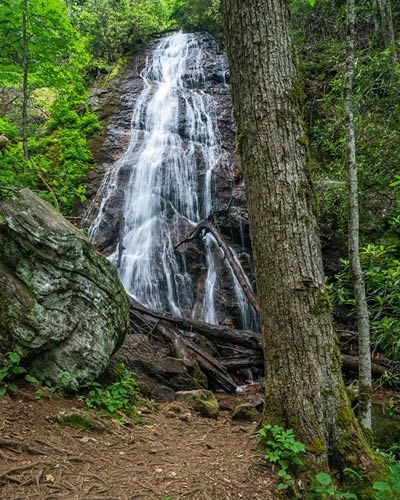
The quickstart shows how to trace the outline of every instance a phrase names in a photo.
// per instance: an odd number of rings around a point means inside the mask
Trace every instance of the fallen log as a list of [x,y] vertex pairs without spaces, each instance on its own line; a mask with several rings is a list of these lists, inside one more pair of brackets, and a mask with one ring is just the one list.
[[168,313],[163,313],[152,310],[143,306],[131,298],[131,312],[135,311],[150,317],[173,324],[176,328],[191,332],[195,332],[211,340],[221,342],[225,342],[250,348],[254,350],[262,350],[261,337],[259,333],[248,330],[238,330],[227,326],[219,325],[213,325],[199,321],[179,318]]
[[[170,343],[177,358],[182,359],[186,368],[194,368],[194,358],[201,370],[220,388],[227,392],[232,393],[236,391],[237,385],[227,371],[227,369],[215,358],[204,349],[203,349],[177,329],[172,327],[169,324],[165,325],[164,321],[159,319],[150,317],[150,322],[154,325],[151,330],[152,334],[159,334]],[[140,318],[143,313],[135,311],[135,316]]]
[[221,363],[225,368],[230,369],[239,369],[250,368],[258,366],[263,366],[264,362],[263,358],[260,354],[259,356],[243,357],[245,356],[237,356],[221,358]]
[[209,218],[200,222],[194,229],[189,237],[175,246],[175,250],[184,244],[189,242],[201,236],[201,233],[208,232],[212,235],[224,254],[243,290],[257,314],[260,314],[260,308],[256,297],[246,275],[245,275],[241,266],[235,257],[230,247],[229,247],[216,227],[209,217]]
[[[167,313],[157,312],[146,307],[131,298],[131,320],[135,326],[146,330],[148,335],[157,335],[162,337],[170,344],[174,356],[182,360],[187,368],[193,369],[196,361],[201,369],[214,384],[227,392],[235,392],[237,385],[228,372],[248,368],[263,366],[263,355],[261,341],[261,336],[258,332],[236,330],[226,326],[212,325],[199,321],[179,318]],[[387,359],[381,360],[374,358],[372,364],[372,372],[375,377],[381,377],[385,372],[394,373],[394,368]],[[347,353],[342,353],[343,365],[343,370],[356,372],[358,368],[358,357]],[[196,339],[201,336],[213,341],[220,351],[219,355],[212,354],[197,344]],[[227,351],[233,351],[233,355],[226,356]]]
[[[343,368],[349,370],[356,371],[357,373],[359,363],[358,356],[355,356],[346,354],[342,354],[343,364]],[[371,362],[372,375],[379,377],[385,374],[386,372],[391,373],[393,372],[393,368],[376,362]]]

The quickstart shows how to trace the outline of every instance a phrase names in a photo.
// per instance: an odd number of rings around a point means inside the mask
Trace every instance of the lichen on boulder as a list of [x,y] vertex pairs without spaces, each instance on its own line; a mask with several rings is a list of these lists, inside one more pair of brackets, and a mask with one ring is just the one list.
[[89,240],[50,205],[25,188],[16,193],[14,197],[0,204],[0,211],[6,219],[0,225],[0,352],[15,351],[27,359],[29,371],[40,380],[60,386],[66,373],[72,374],[77,384],[95,378],[103,372],[108,364],[110,357],[122,342],[128,325],[129,305],[128,298],[111,263],[93,248]]

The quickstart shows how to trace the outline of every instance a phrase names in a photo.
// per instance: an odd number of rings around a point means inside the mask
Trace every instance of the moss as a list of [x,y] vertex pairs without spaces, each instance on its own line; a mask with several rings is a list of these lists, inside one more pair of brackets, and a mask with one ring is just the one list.
[[185,401],[187,403],[193,408],[193,410],[199,413],[203,416],[211,418],[217,418],[219,411],[219,404],[217,400],[212,392],[207,390],[201,389],[202,390],[185,391],[181,391],[176,393],[177,400]]
[[196,384],[197,385],[204,388],[208,389],[208,381],[206,376],[202,371],[197,361],[195,359],[194,362],[193,370],[191,375]]
[[307,451],[312,454],[315,455],[319,455],[317,456],[323,455],[327,453],[327,447],[325,439],[321,437],[320,437],[311,441],[307,446]]
[[325,288],[320,290],[317,296],[313,307],[312,312],[317,315],[324,314],[327,312],[331,312],[333,308],[332,309],[332,304],[330,299],[329,294]]

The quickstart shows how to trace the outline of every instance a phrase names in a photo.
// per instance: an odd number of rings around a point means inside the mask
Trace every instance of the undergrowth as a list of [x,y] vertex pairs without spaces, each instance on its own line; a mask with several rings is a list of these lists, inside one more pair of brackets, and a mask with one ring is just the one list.
[[99,411],[102,416],[109,417],[118,420],[123,420],[127,417],[139,421],[140,419],[137,409],[138,404],[150,406],[140,395],[139,385],[133,374],[122,364],[117,365],[110,370],[111,382],[105,385],[97,381],[91,381],[78,385],[75,374],[66,372],[62,378],[62,387],[57,387],[50,384],[43,385],[34,377],[30,375],[25,367],[21,365],[23,359],[17,352],[10,352],[5,355],[3,365],[0,370],[0,397],[8,393],[16,393],[18,389],[16,382],[22,375],[25,380],[35,386],[37,398],[47,394],[56,393],[64,397],[71,393],[79,397],[89,409]]
[[[340,490],[336,484],[335,475],[322,471],[308,478],[306,489],[300,489],[300,483],[296,479],[300,473],[305,473],[301,456],[306,452],[303,442],[297,441],[293,429],[285,429],[281,426],[268,424],[259,429],[257,433],[260,439],[260,445],[264,452],[264,457],[267,462],[278,467],[277,474],[280,480],[277,489],[286,490],[291,498],[305,498],[311,500],[348,499],[394,500],[400,498],[400,462],[391,461],[389,472],[379,480],[370,485],[368,496],[364,493],[359,497],[356,492]],[[367,480],[358,472],[352,469],[346,468],[342,472],[346,478],[346,484],[362,485],[368,487]],[[385,455],[386,462],[389,457]]]

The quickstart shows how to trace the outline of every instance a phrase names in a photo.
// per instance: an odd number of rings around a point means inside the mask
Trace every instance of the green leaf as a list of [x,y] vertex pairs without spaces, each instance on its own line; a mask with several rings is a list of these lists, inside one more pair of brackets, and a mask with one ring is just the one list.
[[13,363],[17,364],[20,363],[21,359],[21,356],[17,353],[13,352],[9,352],[7,355],[8,359]]
[[5,386],[0,386],[0,397],[5,395],[6,394],[6,390]]
[[34,385],[40,385],[40,384],[39,380],[32,376],[28,374],[26,375],[25,376],[25,380],[30,383]]
[[7,384],[7,389],[10,391],[15,393],[16,391],[17,393],[17,386],[14,384]]
[[390,491],[390,485],[385,482],[380,481],[376,481],[373,485],[373,489],[384,492]]
[[278,490],[285,490],[289,488],[290,484],[288,483],[280,483],[277,487]]
[[18,366],[14,366],[12,369],[13,374],[19,374],[26,373],[26,369],[24,367]]
[[320,472],[320,473],[316,475],[316,479],[321,485],[326,486],[330,485],[332,483],[332,479],[330,475],[324,472]]

